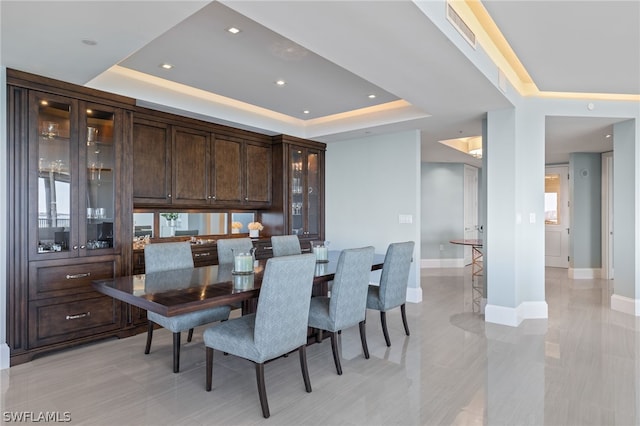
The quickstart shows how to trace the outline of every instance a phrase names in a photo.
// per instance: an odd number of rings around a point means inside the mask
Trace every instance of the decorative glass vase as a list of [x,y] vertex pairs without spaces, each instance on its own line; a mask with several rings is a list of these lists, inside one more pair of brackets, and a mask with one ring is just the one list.
[[250,238],[259,238],[259,230],[257,229],[251,229],[250,228],[249,233]]

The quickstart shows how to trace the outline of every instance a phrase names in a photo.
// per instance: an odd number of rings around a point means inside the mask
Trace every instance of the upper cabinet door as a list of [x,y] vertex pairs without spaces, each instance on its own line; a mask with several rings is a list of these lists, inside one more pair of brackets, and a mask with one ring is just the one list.
[[322,193],[320,171],[320,156],[318,152],[310,150],[306,154],[306,175],[307,183],[306,218],[306,234],[316,236],[320,235],[321,214],[323,213],[321,195]]
[[214,171],[214,201],[217,203],[232,203],[236,205],[240,204],[243,200],[242,179],[242,158],[243,144],[241,140],[221,137],[217,136],[214,145],[214,163],[213,167]]
[[86,250],[85,254],[97,254],[114,248],[114,225],[118,223],[116,219],[116,193],[119,192],[116,187],[117,169],[116,153],[121,142],[115,129],[122,129],[122,118],[120,110],[100,105],[81,103],[81,128],[79,132],[80,138],[80,189],[79,216],[85,218],[84,225],[80,230],[81,250]]
[[210,151],[210,133],[184,128],[174,128],[173,135],[173,185],[172,204],[192,205],[209,203],[213,196],[211,188]]
[[143,120],[136,120],[133,125],[133,195],[134,203],[138,205],[149,204],[170,204],[172,195],[171,182],[172,171],[171,152],[171,135],[168,124]]
[[41,256],[49,258],[74,257],[78,255],[78,207],[78,184],[77,101],[68,98],[35,92],[31,92],[29,102],[30,115],[29,138],[29,171],[29,230],[30,252],[32,260]]
[[246,161],[245,165],[246,177],[246,193],[245,202],[259,206],[269,205],[271,203],[272,181],[272,172],[271,147],[262,145],[246,143]]
[[322,152],[314,149],[292,145],[289,149],[289,213],[289,233],[312,238],[317,238],[323,234],[324,191],[323,176],[324,165]]

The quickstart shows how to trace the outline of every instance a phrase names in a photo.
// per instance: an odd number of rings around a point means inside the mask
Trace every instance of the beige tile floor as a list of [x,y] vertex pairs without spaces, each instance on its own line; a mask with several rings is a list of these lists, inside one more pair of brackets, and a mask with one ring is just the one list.
[[341,334],[343,376],[336,376],[328,340],[307,349],[313,393],[305,394],[297,356],[279,359],[265,366],[271,418],[262,419],[256,388],[254,370],[250,362],[216,353],[212,393],[204,392],[204,349],[199,328],[192,343],[183,345],[180,374],[171,373],[171,335],[163,329],[155,332],[151,355],[143,355],[145,334],[121,340],[113,339],[54,353],[1,372],[1,422],[9,424],[8,415],[25,412],[37,415],[42,412],[68,413],[73,425],[223,425],[246,424],[307,425],[640,425],[640,320],[608,309],[612,282],[597,280],[569,280],[562,269],[546,269],[546,288],[550,319],[526,321],[518,328],[485,324],[480,316],[471,313],[469,271],[450,269],[422,270],[423,303],[407,305],[411,336],[404,335],[398,309],[388,314],[392,346],[385,347],[377,312],[368,313],[368,337],[371,359],[363,359],[356,327]]

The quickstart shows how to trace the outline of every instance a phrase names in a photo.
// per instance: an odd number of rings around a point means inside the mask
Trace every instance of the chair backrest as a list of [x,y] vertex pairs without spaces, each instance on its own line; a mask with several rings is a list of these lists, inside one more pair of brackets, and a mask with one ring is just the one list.
[[245,252],[248,252],[254,247],[250,238],[230,238],[226,239],[221,239],[217,241],[218,264],[233,264],[234,258],[233,250],[237,250]]
[[391,309],[405,303],[411,262],[415,243],[411,241],[399,243],[393,243],[389,245],[385,257],[380,282],[380,289],[379,293],[381,303],[384,309]]
[[190,243],[188,242],[173,242],[169,243],[164,243],[148,244],[144,247],[145,265],[145,273],[161,272],[171,270],[189,268],[193,268],[194,266]]
[[357,324],[365,319],[368,286],[374,254],[374,246],[343,250],[340,255],[332,287],[329,308],[329,315],[336,329],[343,329]]
[[297,235],[285,235],[281,236],[272,236],[271,239],[273,254],[274,257],[294,255],[297,255],[302,253],[299,239]]
[[254,343],[258,351],[267,359],[284,354],[301,346],[307,342],[307,328],[312,287],[315,268],[315,257],[312,253],[293,256],[287,256],[269,259],[266,264],[257,305],[254,334]]

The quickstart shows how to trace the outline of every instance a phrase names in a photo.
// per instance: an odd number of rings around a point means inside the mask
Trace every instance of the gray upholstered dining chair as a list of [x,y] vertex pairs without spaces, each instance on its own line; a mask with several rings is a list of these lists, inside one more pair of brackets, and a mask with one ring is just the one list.
[[250,360],[255,364],[257,386],[263,415],[266,419],[270,415],[264,378],[264,363],[298,349],[306,392],[312,392],[306,361],[307,325],[315,265],[315,256],[310,254],[269,259],[266,264],[255,313],[231,319],[217,326],[209,328],[203,334],[206,351],[206,390],[210,392],[212,384],[214,348],[224,352]]
[[[230,306],[221,306],[184,314],[168,317],[149,311],[147,312],[148,328],[145,354],[150,354],[154,325],[157,324],[173,332],[173,372],[178,374],[180,361],[180,340],[182,331],[189,330],[187,341],[191,342],[194,327],[214,322],[228,319],[230,311]],[[145,263],[145,273],[150,274],[194,267],[191,249],[188,242],[147,244],[144,249]]]
[[217,245],[218,261],[219,264],[233,264],[234,258],[233,250],[239,250],[244,252],[248,252],[254,247],[250,238],[228,238],[226,239],[221,239],[217,241]]
[[285,235],[281,236],[272,236],[271,239],[272,248],[274,257],[293,255],[301,254],[302,253],[299,239],[297,235]]
[[325,296],[313,297],[311,300],[308,326],[317,329],[319,334],[324,330],[331,332],[331,343],[334,361],[338,375],[342,374],[341,366],[336,336],[339,331],[359,324],[360,337],[365,358],[369,359],[369,353],[367,345],[365,324],[367,295],[369,280],[374,253],[374,248],[370,246],[361,248],[343,250],[339,257],[330,297]]
[[379,286],[370,284],[367,297],[367,309],[380,310],[381,323],[386,344],[388,347],[391,345],[386,322],[386,312],[396,307],[400,306],[403,323],[406,335],[410,336],[405,309],[406,295],[411,262],[415,243],[412,241],[397,243],[390,244],[385,255]]

